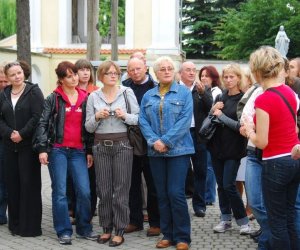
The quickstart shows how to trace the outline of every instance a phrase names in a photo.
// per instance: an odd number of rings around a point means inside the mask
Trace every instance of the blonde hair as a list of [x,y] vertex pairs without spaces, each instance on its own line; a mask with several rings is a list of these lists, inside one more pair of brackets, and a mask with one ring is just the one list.
[[222,81],[223,79],[225,74],[228,73],[232,73],[236,75],[239,79],[239,81],[237,85],[240,91],[241,89],[241,92],[244,88],[244,80],[245,78],[244,73],[239,64],[235,63],[233,63],[225,66],[222,70]]
[[154,63],[153,66],[153,70],[156,74],[159,71],[161,63],[164,62],[169,62],[173,67],[174,69],[174,73],[176,70],[176,66],[174,62],[170,57],[166,56],[161,56],[163,57],[159,57]]
[[255,77],[256,79],[258,78],[261,80],[273,78],[277,77],[284,67],[284,60],[282,56],[279,51],[272,47],[268,46],[262,46],[251,54],[250,56],[249,65],[252,73]]

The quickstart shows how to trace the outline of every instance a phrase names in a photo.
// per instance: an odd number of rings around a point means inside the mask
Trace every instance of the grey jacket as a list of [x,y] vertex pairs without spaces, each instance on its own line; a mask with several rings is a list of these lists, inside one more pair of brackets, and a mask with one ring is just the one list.
[[[97,133],[101,134],[112,133],[120,133],[127,132],[127,128],[126,124],[131,125],[138,125],[139,106],[136,99],[135,95],[131,88],[120,86],[118,93],[115,100],[110,104],[105,101],[105,97],[101,89],[99,89],[91,93],[88,98],[86,110],[87,111],[85,125],[87,131],[91,133]],[[116,108],[120,108],[127,113],[125,121],[114,116],[110,116],[107,118],[96,121],[95,117],[95,113],[101,109],[107,107],[110,111],[114,111]],[[130,105],[131,110],[131,114],[128,114],[124,97],[123,93],[126,89],[127,98]]]

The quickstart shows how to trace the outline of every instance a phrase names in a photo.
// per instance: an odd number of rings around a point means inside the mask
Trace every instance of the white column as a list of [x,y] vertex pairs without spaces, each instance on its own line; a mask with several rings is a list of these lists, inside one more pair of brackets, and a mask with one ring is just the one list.
[[152,0],[152,42],[151,46],[147,49],[147,54],[166,55],[180,55],[179,38],[179,0]]
[[31,47],[32,51],[38,51],[41,46],[41,0],[30,0],[30,16],[31,36]]
[[72,4],[71,0],[60,0],[59,2],[59,6],[58,10],[59,14],[58,30],[59,38],[59,46],[61,47],[65,47],[66,45],[70,45],[72,40]]
[[133,48],[134,44],[134,0],[126,0],[125,3],[125,40],[125,44],[127,48]]

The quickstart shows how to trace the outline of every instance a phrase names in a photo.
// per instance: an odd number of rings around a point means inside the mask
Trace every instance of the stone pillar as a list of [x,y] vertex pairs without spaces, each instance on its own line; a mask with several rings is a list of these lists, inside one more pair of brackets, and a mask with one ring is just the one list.
[[156,57],[164,55],[168,55],[172,57],[176,60],[181,60],[181,54],[179,42],[179,1],[173,0],[163,0],[165,1],[157,0],[152,0],[152,43],[147,49],[147,58],[155,59]]

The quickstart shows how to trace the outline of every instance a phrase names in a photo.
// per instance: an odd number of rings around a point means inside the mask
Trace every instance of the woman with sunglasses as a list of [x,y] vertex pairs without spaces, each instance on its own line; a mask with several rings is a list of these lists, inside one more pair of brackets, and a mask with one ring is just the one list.
[[32,150],[32,137],[42,112],[44,100],[43,94],[37,84],[25,82],[23,69],[18,61],[5,65],[4,72],[10,85],[6,87],[0,95],[0,131],[4,145],[4,156],[5,177],[7,186],[8,198],[9,229],[12,235],[19,235],[24,237],[33,236],[38,236],[42,234],[41,227],[42,210],[41,189],[41,170],[38,155]]

